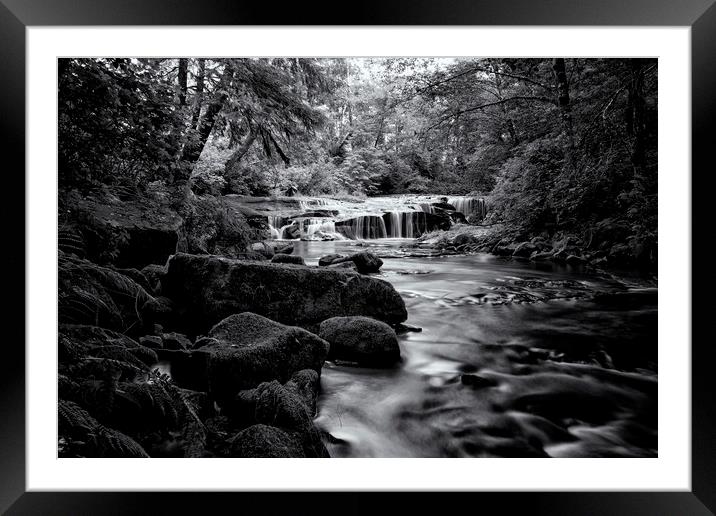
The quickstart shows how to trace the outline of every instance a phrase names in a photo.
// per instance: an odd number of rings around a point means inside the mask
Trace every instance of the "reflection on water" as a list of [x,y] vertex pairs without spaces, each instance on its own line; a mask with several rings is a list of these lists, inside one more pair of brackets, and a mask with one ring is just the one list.
[[506,260],[486,255],[430,257],[400,257],[398,240],[375,242],[295,242],[296,250],[311,265],[325,254],[354,252],[362,247],[385,257],[380,277],[392,283],[405,299],[409,317],[407,323],[424,330],[400,335],[402,363],[387,371],[325,364],[322,376],[322,390],[316,423],[325,433],[332,456],[372,457],[499,456],[535,457],[656,456],[657,287],[642,281],[606,278],[563,267]]

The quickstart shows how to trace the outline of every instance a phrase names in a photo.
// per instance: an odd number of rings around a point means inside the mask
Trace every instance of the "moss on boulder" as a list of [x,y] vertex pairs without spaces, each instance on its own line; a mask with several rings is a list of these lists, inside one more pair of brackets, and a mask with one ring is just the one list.
[[217,399],[229,399],[234,397],[238,391],[256,386],[265,381],[277,380],[282,383],[288,381],[294,373],[304,369],[311,369],[320,372],[328,352],[328,343],[302,328],[287,326],[252,313],[243,313],[230,316],[212,328],[207,337],[197,340],[194,355],[200,359],[194,363],[205,364],[209,387],[212,396]]
[[180,315],[178,322],[188,335],[204,333],[213,325],[230,315],[249,311],[281,323],[298,326],[312,330],[317,328],[321,321],[337,316],[360,315],[373,317],[391,324],[397,324],[407,319],[407,313],[403,299],[389,282],[339,270],[232,260],[215,256],[199,256],[180,253],[169,259],[167,273],[162,282],[162,292],[175,301]]
[[362,365],[377,366],[389,366],[400,360],[400,351],[395,331],[385,323],[366,317],[335,317],[321,322],[319,336],[330,343],[329,357],[336,359],[356,362]]

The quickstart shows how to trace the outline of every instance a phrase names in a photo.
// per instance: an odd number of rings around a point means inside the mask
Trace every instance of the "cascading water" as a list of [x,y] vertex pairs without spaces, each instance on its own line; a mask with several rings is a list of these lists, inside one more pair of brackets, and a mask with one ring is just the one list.
[[336,227],[341,234],[350,239],[356,239],[360,240],[373,239],[388,238],[388,234],[385,222],[382,216],[376,215],[365,215],[338,222]]
[[334,220],[330,218],[309,218],[300,220],[300,231],[302,239],[313,240],[336,239],[340,240],[344,239],[342,235],[336,231],[336,224]]
[[460,212],[467,217],[473,215],[479,219],[477,220],[482,220],[486,214],[486,205],[484,199],[475,197],[460,196],[458,197],[452,197],[448,198],[448,203],[454,206],[458,212]]
[[[444,222],[448,214],[453,221],[458,219],[433,204],[446,201],[447,197],[433,195],[405,195],[386,197],[374,197],[361,200],[340,200],[328,198],[297,198],[283,199],[280,204],[273,200],[273,206],[279,206],[278,212],[267,214],[271,239],[306,240],[334,240],[353,239],[366,240],[390,238],[409,239],[416,238],[430,231],[450,225],[451,221]],[[450,203],[459,211],[468,216],[483,218],[486,212],[484,199],[466,196],[458,197],[449,198]]]
[[388,238],[416,238],[429,231],[428,223],[426,213],[428,212],[420,211],[406,211],[404,212],[390,212],[384,215],[384,219],[387,219],[387,228]]

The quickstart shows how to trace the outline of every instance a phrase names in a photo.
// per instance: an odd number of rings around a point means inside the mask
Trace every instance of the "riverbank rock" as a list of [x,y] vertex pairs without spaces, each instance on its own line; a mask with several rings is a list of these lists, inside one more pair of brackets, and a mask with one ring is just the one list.
[[574,266],[578,266],[583,265],[587,263],[587,261],[584,257],[580,256],[573,255],[569,255],[565,260],[567,264]]
[[319,373],[327,355],[329,346],[327,342],[315,335],[301,328],[284,325],[249,312],[229,316],[211,329],[208,336],[197,341],[192,355],[200,359],[195,361],[196,364],[205,364],[209,387],[209,391],[215,399],[229,399],[234,397],[238,391],[256,386],[262,382],[277,380],[283,383],[289,380],[293,374],[304,369],[312,369]]
[[232,314],[251,312],[285,324],[315,329],[321,321],[337,316],[360,315],[374,317],[392,325],[408,319],[404,301],[390,283],[363,275],[326,268],[292,267],[276,264],[232,260],[215,256],[199,256],[179,253],[168,261],[168,271],[163,281],[163,292],[177,304],[177,325],[182,325],[188,336],[204,333],[213,325]]
[[272,263],[294,264],[299,265],[306,265],[303,257],[295,255],[283,254],[275,254],[271,260],[271,264]]
[[452,225],[452,220],[449,213],[440,211],[440,212],[429,213],[425,213],[425,217],[427,229],[427,231],[442,230],[446,231],[450,229]]
[[294,246],[291,244],[282,244],[276,243],[274,244],[273,245],[274,253],[277,254],[283,254],[288,255],[292,254],[294,250]]
[[548,261],[552,259],[552,253],[548,251],[543,252],[535,251],[530,256],[530,260],[533,261],[539,262],[540,261]]
[[400,360],[400,350],[395,331],[385,323],[366,317],[335,317],[320,323],[319,336],[330,343],[329,358],[349,361],[368,366],[377,366],[381,367],[390,366]]
[[257,253],[261,255],[267,259],[272,259],[275,253],[274,248],[271,246],[262,242],[254,243],[250,245],[250,251]]
[[327,266],[327,267],[331,269],[348,270],[357,272],[357,268],[355,263],[351,261],[345,261],[341,262],[333,263]]
[[470,244],[474,242],[472,235],[463,233],[461,233],[456,235],[452,241],[452,245],[458,247],[463,245]]
[[[311,389],[317,386],[318,378],[316,372],[311,370],[309,374],[302,373],[296,374],[286,385],[281,385],[278,381],[264,382],[254,389],[239,392],[235,399],[233,407],[233,417],[239,416],[239,422],[247,421],[261,425],[266,425],[283,431],[301,448],[302,456],[311,457],[329,457],[328,453],[312,420],[313,410],[306,404],[305,400],[295,389],[298,382]],[[243,453],[234,448],[234,452]]]
[[84,255],[95,263],[111,263],[118,267],[140,269],[150,263],[163,264],[170,255],[175,253],[179,243],[182,224],[182,219],[170,205],[159,197],[119,188],[113,190],[106,188],[81,193],[77,191],[64,192],[62,203],[68,218],[65,225],[76,227],[76,233],[82,237]]
[[314,415],[316,411],[316,400],[318,396],[320,388],[320,376],[314,369],[304,369],[294,374],[291,378],[284,386],[287,389],[298,396],[303,402],[307,408],[310,416]]
[[281,238],[285,239],[289,239],[293,240],[301,238],[301,226],[295,222],[289,226],[284,228],[282,233]]
[[[282,386],[275,381],[262,383],[258,387],[239,391],[235,397],[223,405],[223,411],[231,420],[240,424],[250,424],[261,422],[281,426],[272,415],[270,419],[263,418],[260,414],[278,414],[279,409],[274,405],[280,401],[287,406],[281,409],[287,412],[296,414],[305,413],[306,417],[298,418],[300,425],[288,425],[290,428],[307,427],[310,420],[316,412],[316,401],[320,388],[320,376],[314,369],[304,369],[296,373]],[[272,393],[269,399],[265,395],[268,390]],[[271,407],[266,406],[270,400]]]
[[531,242],[523,242],[518,244],[514,251],[513,250],[512,256],[529,258],[534,252],[538,252],[539,248],[535,243]]
[[343,262],[348,259],[346,256],[338,254],[331,254],[322,257],[319,259],[318,264],[320,266],[328,266],[335,263],[339,263]]
[[359,273],[374,273],[379,272],[380,267],[383,265],[383,261],[374,254],[364,251],[351,255],[350,259],[356,266]]
[[509,239],[505,238],[506,239],[502,239],[492,248],[491,253],[500,256],[511,256],[516,251],[517,245]]

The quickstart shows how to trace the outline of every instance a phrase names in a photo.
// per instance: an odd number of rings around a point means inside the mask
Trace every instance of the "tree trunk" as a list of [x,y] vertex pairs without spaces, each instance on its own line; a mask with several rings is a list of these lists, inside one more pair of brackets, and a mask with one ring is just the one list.
[[632,136],[632,148],[631,159],[636,180],[640,179],[643,175],[646,161],[646,133],[645,104],[643,88],[644,79],[642,59],[630,59],[630,74],[627,119],[627,130],[629,135]]
[[180,58],[179,60],[177,80],[178,82],[178,102],[180,106],[186,106],[187,88],[187,82],[188,58]]
[[[500,105],[501,109],[511,141],[512,147],[518,144],[516,129],[512,118],[507,111],[506,102]],[[502,80],[499,68],[495,62],[491,62],[491,68],[495,76],[495,84],[497,92],[498,100],[503,100],[505,99],[502,88]]]
[[575,159],[575,143],[573,125],[571,111],[571,104],[569,92],[569,87],[564,58],[553,58],[552,65],[556,80],[557,94],[557,104],[560,109],[563,126],[564,131],[567,137],[567,146],[566,153],[567,161],[573,172],[576,168]]
[[193,103],[192,115],[190,125],[190,130],[196,130],[201,110],[203,98],[205,74],[205,59],[198,59],[198,72],[196,76],[196,91]]
[[251,123],[249,133],[241,144],[228,159],[225,165],[225,173],[226,175],[234,169],[242,158],[248,151],[254,142],[257,136],[257,132]]
[[374,148],[377,148],[382,141],[384,140],[383,133],[384,123],[385,119],[381,118],[376,136],[376,138],[374,144]]
[[217,116],[224,104],[227,96],[225,91],[231,81],[233,74],[233,69],[228,63],[225,68],[217,89],[220,93],[207,107],[203,116],[198,122],[195,137],[191,138],[187,145],[184,148],[182,155],[182,160],[192,166],[198,160],[212,130]]
[[353,135],[352,131],[349,131],[336,148],[332,155],[344,159],[351,154],[352,150],[352,142],[351,142]]

